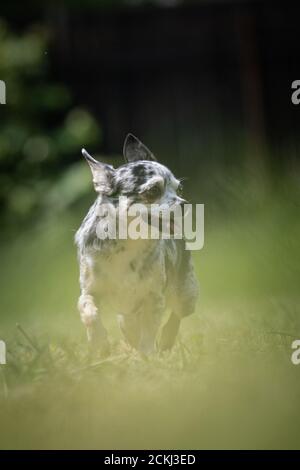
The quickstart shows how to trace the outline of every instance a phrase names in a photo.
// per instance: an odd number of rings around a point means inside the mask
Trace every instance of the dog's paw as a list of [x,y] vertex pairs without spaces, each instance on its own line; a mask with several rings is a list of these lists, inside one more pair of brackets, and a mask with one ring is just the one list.
[[88,295],[81,295],[78,302],[78,306],[80,313],[82,322],[84,323],[87,328],[88,326],[88,328],[94,324],[97,320],[98,311],[94,303],[93,298],[92,296]]

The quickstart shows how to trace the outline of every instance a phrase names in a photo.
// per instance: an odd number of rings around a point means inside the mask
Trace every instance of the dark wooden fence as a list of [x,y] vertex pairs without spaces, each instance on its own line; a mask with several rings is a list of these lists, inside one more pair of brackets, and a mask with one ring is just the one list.
[[54,8],[47,10],[47,19],[54,31],[54,74],[71,86],[78,102],[89,107],[99,119],[104,131],[103,151],[110,153],[119,152],[126,132],[131,131],[142,137],[158,153],[165,154],[180,167],[200,161],[203,165],[221,161],[229,163],[239,155],[243,159],[243,149],[250,149],[254,158],[260,158],[268,151],[279,160],[284,153],[279,149],[288,147],[298,153],[300,109],[291,104],[291,82],[300,78],[300,5],[289,2],[219,2],[211,1],[173,8],[82,9]]

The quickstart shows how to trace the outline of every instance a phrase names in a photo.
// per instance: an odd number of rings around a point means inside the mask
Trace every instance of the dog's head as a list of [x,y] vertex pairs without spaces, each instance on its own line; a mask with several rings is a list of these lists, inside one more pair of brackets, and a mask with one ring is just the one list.
[[96,192],[103,196],[106,200],[108,199],[116,203],[120,196],[125,196],[128,200],[128,205],[135,203],[142,203],[145,205],[157,204],[172,207],[185,202],[181,196],[182,188],[182,184],[172,173],[167,167],[157,162],[153,154],[141,141],[131,134],[128,134],[124,143],[123,152],[126,163],[116,169],[110,165],[99,162],[92,157],[84,150],[82,151],[92,171],[94,185]]

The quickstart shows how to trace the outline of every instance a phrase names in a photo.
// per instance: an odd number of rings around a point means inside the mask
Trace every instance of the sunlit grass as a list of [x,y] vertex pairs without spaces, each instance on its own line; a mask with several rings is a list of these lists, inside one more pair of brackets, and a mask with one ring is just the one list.
[[76,254],[72,239],[80,219],[77,215],[54,218],[31,232],[23,233],[2,248],[0,309],[1,313],[0,338],[6,340],[8,348],[8,365],[1,367],[0,384],[0,448],[298,448],[300,372],[290,361],[292,339],[300,336],[299,294],[300,228],[297,203],[284,194],[265,197],[255,206],[242,203],[231,212],[217,213],[207,203],[205,216],[206,228],[204,250],[193,255],[202,291],[196,314],[184,320],[181,333],[174,351],[146,359],[128,348],[121,338],[115,318],[107,315],[104,320],[109,330],[113,346],[111,356],[105,359],[90,355],[76,309],[78,290]]

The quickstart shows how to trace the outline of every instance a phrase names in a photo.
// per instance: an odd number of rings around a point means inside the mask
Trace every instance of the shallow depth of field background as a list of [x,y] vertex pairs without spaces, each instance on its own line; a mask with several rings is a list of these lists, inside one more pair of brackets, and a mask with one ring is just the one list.
[[[0,366],[0,448],[100,448],[107,449],[162,448],[299,448],[300,393],[300,368],[291,364],[291,341],[300,338],[299,283],[300,250],[299,193],[299,108],[291,103],[291,82],[299,78],[299,50],[297,46],[297,7],[273,2],[138,2],[88,2],[84,7],[70,0],[62,8],[46,2],[30,10],[12,1],[4,7],[0,22],[0,78],[7,84],[7,105],[0,105],[0,215],[1,219],[0,316],[0,336],[8,345],[7,366]],[[116,318],[107,314],[104,318],[113,346],[110,358],[90,357],[76,306],[79,290],[74,234],[94,198],[89,171],[79,154],[82,145],[101,160],[117,165],[122,163],[121,151],[124,137],[131,130],[179,177],[185,177],[185,194],[191,201],[205,204],[205,249],[193,254],[201,291],[196,313],[183,322],[179,339],[173,352],[145,359],[127,348],[118,330]]]

